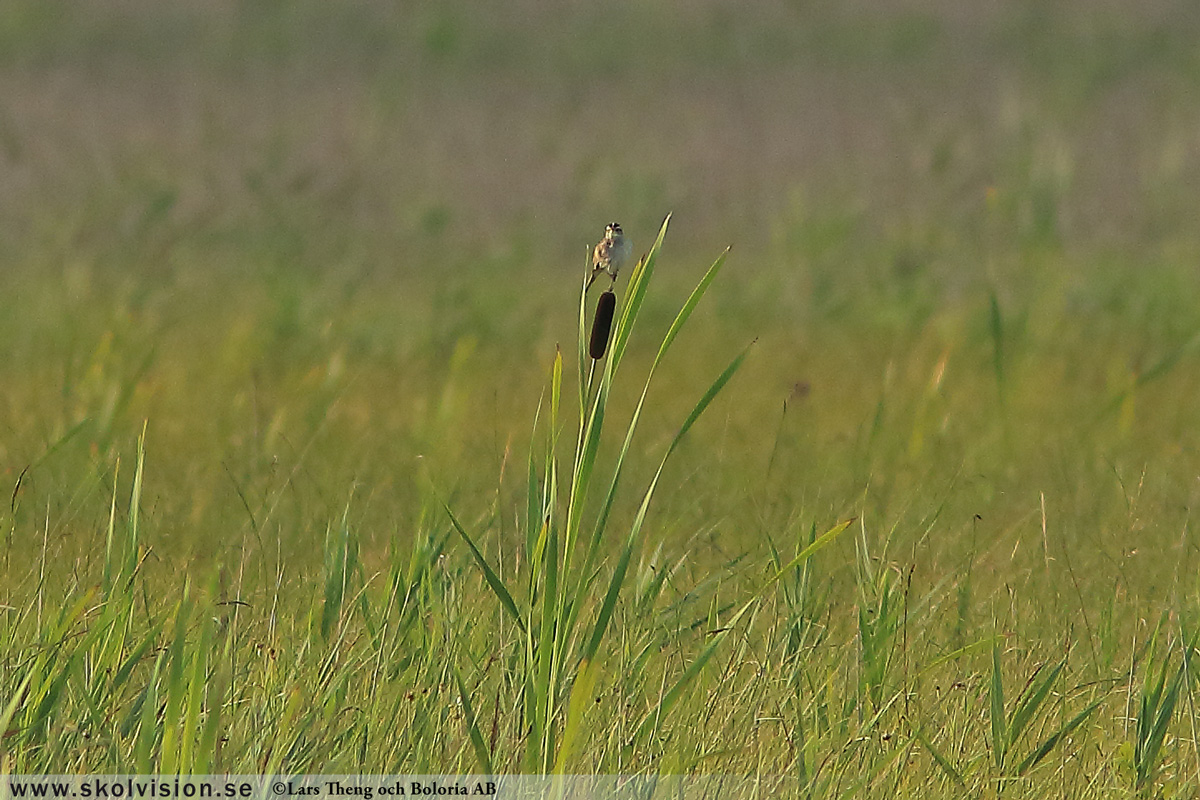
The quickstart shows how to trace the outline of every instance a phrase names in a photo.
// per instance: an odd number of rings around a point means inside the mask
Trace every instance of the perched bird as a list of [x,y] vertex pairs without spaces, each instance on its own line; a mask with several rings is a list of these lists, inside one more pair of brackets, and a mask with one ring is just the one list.
[[604,237],[594,248],[592,273],[585,289],[589,288],[600,272],[607,273],[615,284],[619,270],[628,260],[632,252],[632,241],[624,235],[620,225],[614,222],[606,226]]

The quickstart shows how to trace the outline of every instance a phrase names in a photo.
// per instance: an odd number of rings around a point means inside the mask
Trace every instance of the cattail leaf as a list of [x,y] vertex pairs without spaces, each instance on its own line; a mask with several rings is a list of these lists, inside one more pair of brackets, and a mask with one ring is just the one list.
[[727,258],[730,248],[727,247],[711,266],[686,301],[670,327],[662,343],[656,362],[658,361],[670,346],[721,269]]
[[629,533],[616,570],[590,638],[584,650],[584,658],[593,658],[605,633],[628,566],[634,542],[636,542],[646,518],[651,500],[669,458],[686,433],[738,369],[749,352],[749,344],[716,379],[693,409],[667,450],[645,494]]
[[645,256],[637,262],[631,275],[627,290],[627,298],[618,321],[614,337],[612,357],[609,362],[609,371],[615,372],[621,358],[644,299],[671,216],[669,213],[663,222],[655,242]]

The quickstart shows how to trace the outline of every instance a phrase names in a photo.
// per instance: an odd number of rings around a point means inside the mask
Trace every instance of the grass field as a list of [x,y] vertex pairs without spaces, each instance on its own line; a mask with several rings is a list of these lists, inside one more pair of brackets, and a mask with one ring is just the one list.
[[[658,2],[654,3],[212,2],[5,0],[0,22],[0,773],[671,773],[769,776],[802,797],[1195,797],[1199,792],[1200,544],[1190,510],[1200,492],[1200,12],[1184,2]],[[622,273],[614,348],[594,370],[580,358],[580,290],[588,248],[614,218],[646,254],[671,216],[647,266]]]

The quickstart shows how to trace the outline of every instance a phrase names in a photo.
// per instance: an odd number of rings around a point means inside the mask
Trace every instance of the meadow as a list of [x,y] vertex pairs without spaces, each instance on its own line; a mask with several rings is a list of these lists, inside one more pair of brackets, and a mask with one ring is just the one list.
[[[745,792],[807,797],[1193,797],[1200,793],[1196,651],[1200,628],[1200,551],[1190,512],[1200,481],[1200,12],[1183,2],[678,2],[633,3],[217,2],[7,0],[0,20],[0,773],[598,773],[754,776]],[[595,364],[582,353],[597,292],[580,299],[589,249],[610,220],[621,221],[643,262],[622,272],[613,345]]]

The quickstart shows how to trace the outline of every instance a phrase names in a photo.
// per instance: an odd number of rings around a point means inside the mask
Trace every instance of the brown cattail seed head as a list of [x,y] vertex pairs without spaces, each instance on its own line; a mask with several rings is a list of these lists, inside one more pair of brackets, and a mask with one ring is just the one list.
[[609,290],[600,295],[590,337],[589,348],[589,353],[592,358],[597,360],[602,358],[606,352],[610,335],[616,302],[615,294]]

